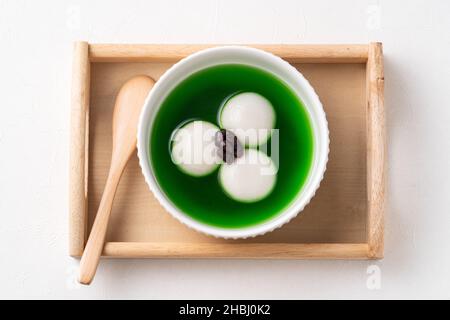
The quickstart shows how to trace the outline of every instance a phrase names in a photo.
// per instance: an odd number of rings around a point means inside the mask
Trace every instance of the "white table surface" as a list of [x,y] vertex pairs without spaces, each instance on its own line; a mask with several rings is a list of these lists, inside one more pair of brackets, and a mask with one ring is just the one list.
[[[240,0],[204,1],[52,1],[0,0],[0,81],[1,95],[0,118],[0,298],[276,298],[450,298],[450,18],[450,1],[283,1]],[[78,261],[67,256],[68,217],[69,114],[72,48],[73,40],[87,40],[92,42],[133,43],[365,43],[379,40],[384,43],[388,137],[388,196],[385,259],[378,262],[356,261],[275,261],[139,260],[102,262],[94,283],[89,287],[80,287],[74,282]]]

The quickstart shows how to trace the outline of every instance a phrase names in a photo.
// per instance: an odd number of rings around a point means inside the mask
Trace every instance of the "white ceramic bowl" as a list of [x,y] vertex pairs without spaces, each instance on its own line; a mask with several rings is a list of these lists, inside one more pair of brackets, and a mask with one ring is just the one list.
[[[140,119],[137,142],[139,162],[146,181],[154,195],[164,208],[177,219],[186,225],[200,232],[222,238],[245,238],[263,234],[273,230],[283,225],[296,216],[308,204],[318,188],[325,172],[328,158],[329,146],[329,134],[326,117],[321,103],[315,91],[301,73],[285,61],[278,57],[265,51],[243,46],[223,46],[200,51],[191,55],[180,61],[167,70],[154,86],[146,100]],[[308,178],[305,184],[290,206],[270,220],[254,226],[233,229],[211,226],[194,219],[177,208],[164,193],[158,185],[149,160],[149,137],[155,116],[164,100],[174,87],[193,73],[202,69],[219,64],[243,64],[259,68],[269,72],[281,79],[298,95],[308,111],[312,123],[314,147],[313,164]]]

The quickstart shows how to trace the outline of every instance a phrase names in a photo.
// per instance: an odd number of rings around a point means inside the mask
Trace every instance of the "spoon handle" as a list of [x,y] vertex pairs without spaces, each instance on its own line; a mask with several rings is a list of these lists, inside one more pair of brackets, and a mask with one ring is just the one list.
[[83,253],[80,263],[79,278],[79,282],[83,284],[90,284],[95,274],[104,245],[107,228],[113,201],[120,178],[124,170],[126,162],[123,165],[118,167],[112,167],[109,173],[96,217],[86,246]]

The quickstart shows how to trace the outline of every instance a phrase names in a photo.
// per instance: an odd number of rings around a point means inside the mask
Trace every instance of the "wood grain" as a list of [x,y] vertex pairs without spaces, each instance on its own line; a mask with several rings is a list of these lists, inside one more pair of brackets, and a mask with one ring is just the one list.
[[[270,243],[363,243],[367,241],[366,219],[367,215],[366,166],[366,117],[365,64],[296,64],[295,66],[305,75],[318,92],[328,116],[331,144],[328,167],[322,184],[313,200],[301,214],[287,225],[264,236],[233,242]],[[222,243],[227,241],[206,236],[187,228],[175,220],[166,212],[160,206],[149,190],[143,178],[136,155],[132,155],[118,188],[106,240],[110,242],[152,242]],[[144,73],[157,80],[171,63],[92,63],[92,80],[90,138],[89,220],[91,225],[100,200],[102,190],[106,180],[110,160],[112,105],[117,91],[125,80],[135,74]]]
[[367,161],[368,165],[367,169],[368,195],[368,233],[369,257],[379,259],[383,257],[384,245],[384,226],[386,171],[386,144],[385,121],[384,96],[384,80],[382,43],[371,43],[369,46],[369,56],[367,64],[367,89],[368,95],[367,106],[368,110],[367,131]]
[[[174,62],[183,58],[190,54],[203,49],[214,47],[214,45],[168,45],[110,44],[92,44],[90,47],[90,58],[92,62]],[[293,63],[362,63],[367,61],[368,53],[368,45],[262,45],[249,45],[250,46],[265,50],[281,57]]]
[[[384,177],[384,151],[380,156],[377,149],[384,146],[384,111],[375,106],[382,106],[383,96],[372,93],[382,91],[383,80],[379,68],[365,62],[369,58],[377,64],[382,56],[381,45],[293,46],[276,46],[264,45],[264,49],[282,55],[293,63],[313,85],[323,103],[329,123],[331,144],[329,161],[324,179],[315,197],[300,215],[282,228],[257,238],[242,240],[226,240],[209,237],[189,229],[178,222],[162,209],[149,190],[142,176],[136,155],[132,156],[119,184],[112,212],[103,255],[107,257],[177,257],[206,258],[211,257],[244,258],[308,258],[353,259],[382,257],[384,200],[384,189],[380,179],[374,177],[380,168]],[[157,79],[177,60],[192,52],[206,46],[110,45],[88,45],[91,63],[90,92],[89,139],[84,139],[84,146],[88,148],[89,166],[88,183],[89,194],[87,218],[78,211],[71,211],[71,220],[81,219],[70,231],[71,242],[79,242],[80,234],[85,234],[80,222],[89,221],[87,231],[91,228],[105,183],[110,163],[112,106],[116,94],[123,83],[133,75],[144,74]],[[69,251],[74,257],[81,254],[79,245],[76,250]],[[71,179],[76,182],[77,176],[71,174]],[[378,122],[370,123],[377,116]]]
[[73,70],[71,100],[71,123],[70,146],[70,164],[69,207],[69,253],[73,256],[78,256],[82,254],[86,238],[87,226],[87,177],[88,171],[87,167],[88,161],[87,162],[89,140],[88,135],[89,101],[90,75],[90,66],[88,54],[88,43],[84,42],[78,42],[74,44],[73,61]]
[[106,233],[108,227],[110,214],[118,184],[125,168],[132,154],[136,151],[137,137],[137,130],[139,122],[139,117],[146,98],[154,84],[154,80],[146,76],[140,75],[133,77],[125,82],[120,89],[115,101],[112,125],[112,151],[111,162],[107,180],[97,212],[96,217],[80,262],[79,282],[83,284],[90,284],[96,272],[99,261],[104,245]]
[[103,253],[104,257],[127,258],[173,258],[177,259],[184,258],[222,258],[271,259],[367,259],[367,243],[355,244],[296,244],[274,243],[243,243],[238,245],[230,243],[222,243],[218,244],[210,243],[201,243],[193,245],[185,242],[171,243],[108,242],[105,246]]

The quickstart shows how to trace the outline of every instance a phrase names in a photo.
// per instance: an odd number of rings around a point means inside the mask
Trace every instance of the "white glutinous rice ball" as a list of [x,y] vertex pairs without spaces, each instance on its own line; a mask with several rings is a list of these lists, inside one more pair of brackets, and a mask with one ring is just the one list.
[[276,167],[271,158],[264,153],[254,149],[246,149],[243,156],[237,159],[233,163],[222,165],[219,172],[219,178],[221,186],[226,194],[235,200],[243,202],[253,202],[261,200],[270,194],[275,185],[277,172]]
[[213,172],[220,163],[220,158],[218,158],[214,141],[215,134],[219,130],[218,127],[211,123],[204,121],[195,120],[187,123],[176,129],[172,135],[171,154],[172,160],[184,173],[197,177],[204,176]]
[[259,94],[251,92],[243,92],[231,97],[224,105],[221,110],[219,122],[221,127],[232,131],[238,138],[242,144],[253,147],[265,143],[270,136],[275,124],[275,112],[271,103],[264,97]]

